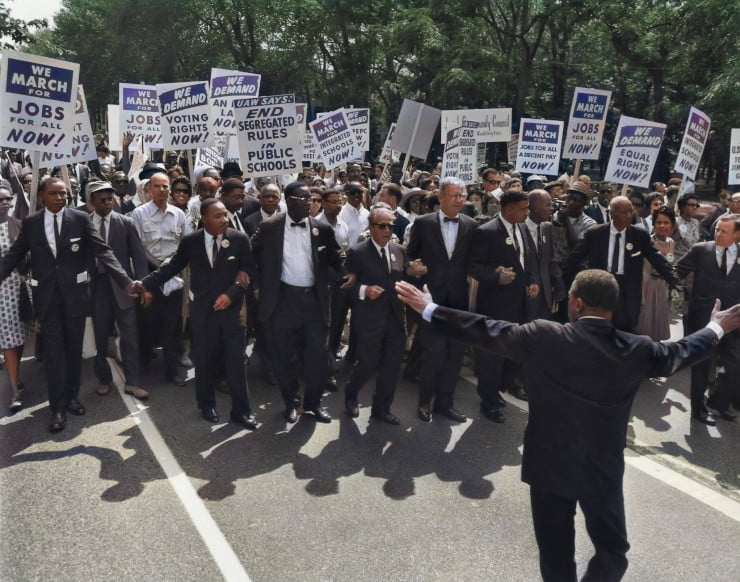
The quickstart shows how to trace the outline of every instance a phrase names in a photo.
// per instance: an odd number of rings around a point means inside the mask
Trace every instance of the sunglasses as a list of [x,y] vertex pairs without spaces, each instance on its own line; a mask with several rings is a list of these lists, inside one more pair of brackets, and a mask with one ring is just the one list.
[[396,225],[393,223],[373,223],[372,225],[384,230],[386,229],[391,230]]

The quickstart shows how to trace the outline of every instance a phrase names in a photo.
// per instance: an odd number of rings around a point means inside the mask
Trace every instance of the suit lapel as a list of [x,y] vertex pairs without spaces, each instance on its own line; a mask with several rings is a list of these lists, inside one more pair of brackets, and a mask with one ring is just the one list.
[[318,232],[317,226],[312,217],[307,217],[307,223],[311,247],[311,251],[313,264],[313,268],[315,280],[318,280],[317,275],[318,268],[319,264],[317,247],[318,245],[318,236],[314,236],[314,232]]
[[[448,256],[446,246],[442,234],[441,227],[442,229],[441,218],[438,211],[435,215],[435,228],[433,228],[433,235],[438,242],[443,252],[443,256],[448,260],[450,259]],[[457,247],[457,243],[455,246]],[[458,233],[459,235],[459,228]],[[454,250],[453,253],[454,256]]]
[[44,248],[48,251],[49,255],[54,262],[55,257],[47,238],[45,228],[45,209],[43,209],[31,217],[36,219],[36,227],[39,233],[38,235],[44,242]]

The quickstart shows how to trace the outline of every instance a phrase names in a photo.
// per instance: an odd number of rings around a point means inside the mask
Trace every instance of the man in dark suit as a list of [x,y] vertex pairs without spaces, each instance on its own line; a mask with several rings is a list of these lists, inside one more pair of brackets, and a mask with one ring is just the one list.
[[389,424],[397,425],[401,422],[390,410],[394,397],[402,360],[406,336],[404,307],[396,297],[395,282],[401,280],[405,271],[405,250],[401,245],[391,242],[395,215],[387,209],[373,209],[369,215],[369,226],[371,238],[350,248],[344,265],[345,271],[356,275],[356,282],[349,291],[352,301],[353,324],[357,330],[357,358],[345,390],[345,407],[352,418],[359,416],[358,393],[372,376],[377,374],[375,391],[373,395],[371,418],[380,419]]
[[132,281],[121,267],[111,250],[96,232],[87,213],[66,207],[67,193],[65,184],[60,178],[48,178],[40,185],[39,194],[45,209],[24,219],[20,234],[9,251],[0,263],[0,281],[6,278],[29,251],[31,255],[31,282],[35,311],[43,330],[43,359],[46,369],[48,394],[52,416],[49,428],[53,433],[63,430],[66,424],[66,410],[76,415],[83,415],[86,411],[78,399],[80,383],[82,350],[85,317],[90,309],[88,269],[91,253],[110,274],[118,285],[125,289]]
[[[466,192],[464,183],[457,178],[445,177],[440,182],[439,197],[440,211],[417,218],[411,230],[410,241],[407,247],[407,257],[410,262],[407,274],[411,276],[422,276],[418,283],[426,284],[432,293],[447,305],[462,309],[467,309],[469,298],[469,289],[466,269],[474,230],[476,226],[475,220],[460,213],[465,202]],[[434,411],[458,422],[465,422],[466,416],[454,407],[454,393],[463,359],[465,346],[424,324],[421,329],[424,354],[421,372],[418,417],[425,422],[430,422]]]
[[[301,402],[299,382],[301,367],[306,384],[303,405],[304,412],[310,412],[318,422],[331,422],[331,417],[321,405],[323,390],[327,385],[329,370],[326,348],[329,310],[329,266],[338,272],[342,266],[340,249],[329,226],[309,217],[311,193],[302,182],[294,182],[285,187],[287,214],[280,214],[262,222],[252,240],[254,253],[258,261],[259,321],[269,325],[270,333],[268,338],[285,407],[285,419],[291,423],[296,423]],[[303,356],[299,359],[299,348],[303,350]]]
[[585,214],[595,220],[597,224],[602,224],[610,222],[610,202],[616,194],[611,183],[607,182],[602,182],[597,189],[597,204],[588,206],[584,210]]
[[[501,212],[499,216],[476,229],[473,233],[468,271],[470,276],[478,281],[478,287],[475,312],[494,318],[519,323],[526,323],[528,299],[539,294],[539,280],[535,253],[530,244],[523,224],[528,215],[529,204],[527,194],[520,192],[507,192],[500,197]],[[516,387],[516,380],[521,367],[513,361],[477,350],[478,393],[481,398],[481,414],[495,422],[503,422],[504,418],[500,410],[499,393],[508,390],[516,393],[519,398],[526,399],[526,395],[521,387]]]
[[272,216],[279,211],[279,205],[281,192],[279,186],[273,183],[263,185],[257,197],[260,204],[260,210],[252,213],[244,219],[244,225],[248,236],[252,237],[258,229],[261,222]]
[[555,306],[566,297],[561,270],[554,258],[554,249],[552,231],[553,227],[550,221],[552,217],[552,200],[548,192],[542,189],[530,191],[528,195],[530,213],[525,223],[536,258],[538,275],[540,282],[540,293],[528,299],[528,320],[533,320],[539,318],[552,319]]
[[650,338],[617,331],[609,320],[618,302],[619,287],[612,274],[597,270],[579,272],[569,292],[568,310],[571,323],[564,325],[540,319],[522,326],[436,305],[430,296],[403,282],[397,284],[398,297],[423,315],[438,331],[523,363],[530,377],[529,420],[524,437],[522,480],[530,485],[532,515],[540,556],[540,571],[545,582],[576,581],[574,514],[579,503],[595,550],[582,580],[592,582],[620,581],[627,567],[627,541],[623,494],[624,450],[632,402],[642,379],[647,377],[668,376],[705,356],[724,334],[740,327],[740,304],[724,312],[715,311],[707,327],[677,342],[653,342]]
[[[725,307],[740,302],[740,283],[739,246],[735,241],[736,234],[740,228],[740,215],[724,214],[718,219],[713,242],[698,243],[677,263],[678,276],[685,279],[690,273],[694,274],[686,321],[686,333],[691,333],[704,326],[711,316],[714,299],[718,298]],[[731,421],[736,419],[730,412],[730,406],[740,393],[740,332],[735,331],[726,335],[717,347],[718,371],[715,389],[705,404],[704,397],[712,366],[712,360],[708,359],[693,366],[691,376],[691,411],[693,419],[709,425],[717,424],[708,413],[707,406],[723,419]]]
[[646,231],[632,225],[633,212],[632,203],[625,197],[619,196],[612,199],[610,203],[611,222],[590,228],[578,243],[568,259],[565,272],[575,273],[581,261],[587,261],[589,268],[602,269],[614,274],[619,284],[620,290],[619,304],[614,315],[614,326],[624,331],[631,331],[636,328],[641,307],[642,293],[643,259],[647,259],[663,279],[673,286],[679,284],[672,267],[655,248],[651,243],[650,236]]
[[190,316],[195,367],[196,399],[203,418],[215,424],[220,420],[215,407],[215,385],[220,371],[219,366],[223,365],[232,402],[230,417],[232,421],[254,431],[257,425],[251,412],[244,366],[245,337],[244,324],[239,318],[246,287],[256,271],[249,240],[246,235],[229,228],[227,210],[221,202],[212,198],[202,202],[200,214],[205,227],[184,237],[169,262],[161,266],[137,284],[137,291],[152,291],[190,265],[191,269],[191,290],[194,295]]
[[[148,392],[140,386],[140,357],[137,318],[134,299],[113,278],[102,266],[98,265],[92,270],[95,274],[92,279],[93,323],[96,347],[94,370],[99,382],[97,393],[103,397],[111,391],[112,375],[107,359],[108,340],[116,323],[119,333],[121,355],[125,379],[125,393],[142,400],[148,399]],[[100,236],[111,248],[116,258],[131,279],[142,279],[148,272],[146,254],[132,219],[112,211],[115,204],[115,190],[109,182],[90,182],[88,186],[88,202],[94,210],[91,216],[93,225]],[[151,294],[141,297],[145,305],[151,300]]]

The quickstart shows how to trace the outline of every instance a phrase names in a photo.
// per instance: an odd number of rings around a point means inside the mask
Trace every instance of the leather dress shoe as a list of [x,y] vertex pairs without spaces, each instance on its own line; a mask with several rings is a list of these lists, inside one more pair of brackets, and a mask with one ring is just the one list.
[[338,385],[335,378],[332,375],[327,382],[326,386],[326,390],[330,392],[336,392],[339,390]]
[[284,412],[284,417],[287,422],[292,424],[298,421],[298,413],[296,407],[288,407]]
[[500,408],[504,408],[507,404],[505,399],[498,393],[497,393],[496,397],[498,406]]
[[345,408],[349,416],[353,418],[359,417],[359,405],[354,402],[345,402]]
[[66,425],[66,417],[64,412],[52,413],[52,417],[49,426],[49,431],[53,433],[62,431]]
[[498,408],[484,407],[486,406],[481,405],[481,414],[485,417],[493,422],[499,423],[503,423],[505,420],[504,416]]
[[707,410],[700,410],[691,413],[692,419],[693,419],[709,426],[716,426],[716,420],[708,414]]
[[312,414],[317,422],[326,423],[331,423],[331,417],[324,407],[314,407],[312,408],[305,408],[304,412]]
[[387,424],[396,425],[400,425],[400,419],[390,412],[382,412],[376,409],[371,409],[371,418],[381,420]]
[[126,394],[131,395],[140,400],[147,400],[149,396],[148,391],[138,386],[130,385],[126,385],[124,391]]
[[111,387],[109,383],[100,383],[96,389],[96,393],[101,396],[105,396],[109,394],[111,389]]
[[250,430],[257,430],[257,424],[255,419],[253,415],[249,414],[230,414],[230,420],[235,423],[240,425]]
[[201,416],[206,420],[214,424],[219,422],[219,416],[217,412],[214,408],[203,408],[201,411]]
[[18,397],[14,398],[11,402],[9,406],[9,414],[11,415],[15,414],[21,410],[23,405],[19,395]]
[[424,422],[430,423],[432,419],[432,415],[429,409],[423,407],[419,407],[417,411],[417,417]]
[[77,416],[81,416],[85,414],[85,409],[83,405],[76,399],[71,399],[67,404],[67,410],[71,413]]
[[466,422],[467,419],[465,415],[453,407],[446,409],[440,409],[433,411],[436,413],[446,417],[451,420],[458,422]]
[[512,387],[508,391],[509,393],[519,400],[528,401],[528,395],[526,391],[523,387],[517,385]]
[[710,410],[711,408],[711,415],[722,419],[726,421],[733,422],[736,420],[737,416],[731,413],[729,409],[722,410],[715,408],[708,402],[707,405]]

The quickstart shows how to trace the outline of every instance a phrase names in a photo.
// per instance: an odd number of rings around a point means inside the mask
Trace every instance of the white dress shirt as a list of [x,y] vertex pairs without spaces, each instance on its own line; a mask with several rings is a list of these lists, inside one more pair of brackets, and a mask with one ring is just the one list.
[[214,238],[216,239],[218,246],[220,252],[222,238],[221,234],[215,237],[209,233],[204,229],[204,241],[206,254],[208,258],[210,264],[213,269],[214,264],[213,257],[213,242]]
[[[508,222],[501,214],[499,216],[506,229],[508,234],[508,238],[512,239],[512,246],[516,249],[518,245],[520,265],[524,268],[525,262],[524,251],[525,253],[524,242],[520,231],[515,224]],[[516,247],[514,244],[514,238],[516,241]]]
[[[610,225],[610,233],[607,262],[607,270],[620,275],[624,275],[624,257],[626,241],[626,234],[627,230],[626,228],[621,231],[617,231],[612,222]],[[616,272],[612,267],[612,261],[616,236],[619,232],[621,232],[618,262],[618,266]]]
[[[57,255],[56,240],[54,232],[54,218],[55,214],[46,209],[44,211],[44,225],[47,241],[51,249],[55,258]],[[64,208],[57,213],[57,226],[60,233],[61,233],[64,213]]]
[[457,222],[443,220],[448,216],[441,210],[438,211],[439,222],[444,243],[449,259],[453,255],[459,227],[459,215],[455,217],[447,217],[450,218],[458,218]]
[[[725,275],[729,274],[733,267],[737,261],[738,252],[737,251],[737,244],[733,244],[727,247],[727,251],[726,266],[727,270]],[[725,248],[715,244],[715,250],[717,265],[721,268],[722,257],[724,253]]]
[[305,227],[291,226],[294,222],[288,214],[285,219],[284,236],[281,281],[286,284],[299,287],[312,287],[314,283],[314,278],[311,239],[311,226],[308,218],[304,219]]

